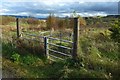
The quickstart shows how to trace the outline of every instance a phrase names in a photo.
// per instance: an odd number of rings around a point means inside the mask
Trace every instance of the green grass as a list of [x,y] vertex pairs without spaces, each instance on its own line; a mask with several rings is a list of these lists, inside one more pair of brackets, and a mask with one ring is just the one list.
[[[105,42],[96,42],[96,39],[94,39],[91,36],[91,38],[81,38],[80,41],[81,50],[82,50],[80,55],[79,53],[80,59],[79,61],[78,59],[78,63],[73,63],[75,62],[70,60],[57,62],[52,62],[48,60],[44,60],[37,56],[32,54],[23,52],[22,54],[18,52],[20,51],[18,50],[10,43],[3,44],[3,69],[8,70],[9,72],[9,68],[14,74],[10,74],[14,77],[39,78],[86,78],[84,77],[91,78],[104,78],[108,79],[115,78],[119,78],[119,76],[117,74],[119,69],[118,67],[118,63],[117,61],[119,60],[117,50],[117,46],[115,43],[112,48],[110,44],[114,43],[111,41],[107,43],[109,45],[110,49],[108,49],[106,54],[105,53],[106,51],[99,49],[105,46],[106,46]],[[14,62],[11,58],[14,54],[17,54],[21,56],[16,60],[17,56],[14,58],[16,59],[12,58],[15,60]],[[114,50],[111,53],[111,49],[112,49]],[[90,39],[92,38],[92,40]],[[63,45],[65,45],[64,43]],[[103,49],[105,49],[104,47]],[[17,64],[16,62],[17,60]],[[17,67],[19,68],[16,68]]]
[[[110,80],[111,79],[115,80],[119,80],[119,74],[120,76],[119,70],[120,72],[119,63],[120,57],[119,51],[120,47],[118,44],[111,40],[109,34],[111,33],[105,28],[106,29],[102,28],[103,29],[97,28],[90,28],[86,28],[86,32],[85,29],[80,31],[80,38],[79,42],[80,44],[79,49],[80,51],[78,56],[79,56],[78,60],[76,61],[75,61],[71,59],[67,59],[63,61],[57,61],[55,62],[48,60],[43,56],[42,56],[44,52],[43,47],[43,45],[38,42],[34,42],[21,39],[15,39],[16,35],[15,31],[8,29],[9,26],[5,26],[5,25],[1,28],[3,28],[3,32],[2,52],[3,57],[2,58],[3,63],[2,67],[3,71],[3,77],[7,77],[33,78],[60,78],[58,79],[65,78],[102,78]],[[71,45],[65,43],[61,43],[64,46],[71,47]],[[51,46],[53,49],[61,51],[61,48],[59,48]],[[50,41],[59,45],[60,45],[60,43],[59,41]],[[33,33],[33,31],[28,32],[34,34],[40,35],[39,34],[37,31]],[[64,50],[65,53],[69,52],[68,50]],[[16,24],[14,24],[14,23],[10,23],[11,26]],[[26,26],[26,24],[21,24],[24,26]],[[17,45],[16,42],[16,41],[18,41]],[[34,43],[34,47],[33,45]]]

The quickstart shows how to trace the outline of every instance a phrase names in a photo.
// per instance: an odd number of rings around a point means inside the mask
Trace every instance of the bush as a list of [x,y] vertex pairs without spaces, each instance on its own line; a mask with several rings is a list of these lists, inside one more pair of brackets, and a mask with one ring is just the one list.
[[119,27],[120,23],[119,24],[117,20],[115,23],[115,25],[114,23],[110,29],[109,29],[112,33],[111,34],[111,38],[115,41],[119,43],[120,43],[120,25]]
[[26,55],[28,56],[24,56],[23,59],[23,63],[28,64],[26,65],[31,65],[37,61],[38,61],[38,58],[34,57],[36,56],[30,55]]
[[20,55],[17,53],[13,52],[12,57],[11,55],[11,60],[14,60],[12,61],[18,63],[20,58]]
[[47,23],[45,24],[47,24],[47,28],[50,29],[56,29],[57,27],[57,19],[54,14],[50,14],[47,19]]

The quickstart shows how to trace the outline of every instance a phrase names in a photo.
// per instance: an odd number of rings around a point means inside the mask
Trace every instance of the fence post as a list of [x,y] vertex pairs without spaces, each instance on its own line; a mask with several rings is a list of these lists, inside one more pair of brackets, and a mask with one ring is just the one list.
[[44,37],[44,43],[45,55],[48,59],[49,57],[49,51],[48,48],[49,50],[48,44],[49,46],[48,42],[48,38],[46,37]]
[[75,61],[78,55],[79,42],[79,18],[77,16],[75,19],[74,17],[74,21],[73,34],[73,49],[72,56],[74,60],[75,58]]
[[19,24],[19,20],[20,19],[16,18],[16,22],[17,30],[17,38],[21,37],[20,36]]

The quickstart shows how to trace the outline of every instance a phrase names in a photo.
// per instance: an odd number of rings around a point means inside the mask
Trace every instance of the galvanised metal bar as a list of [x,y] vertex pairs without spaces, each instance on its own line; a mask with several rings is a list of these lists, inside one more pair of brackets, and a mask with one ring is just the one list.
[[58,45],[51,43],[47,43],[50,45],[63,48],[71,50],[74,48],[65,47],[65,46]]
[[47,50],[60,54],[66,56],[70,57],[72,56],[61,52],[50,49]]
[[56,38],[50,37],[46,37],[53,40],[61,40],[63,42],[74,43],[71,41],[65,40]]

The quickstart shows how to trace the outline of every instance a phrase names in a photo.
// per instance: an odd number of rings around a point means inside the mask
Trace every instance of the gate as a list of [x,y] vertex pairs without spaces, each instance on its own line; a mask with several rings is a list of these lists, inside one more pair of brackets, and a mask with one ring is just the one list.
[[[49,37],[51,36],[39,36],[31,34],[26,34],[29,36],[38,37],[44,40],[43,41],[42,43],[44,44],[45,54],[46,55],[48,59],[53,59],[50,57],[54,57],[52,58],[57,59],[64,60],[64,59],[65,57],[69,58],[77,59],[75,58],[77,58],[78,50],[79,42],[78,44],[79,40],[79,20],[78,22],[79,19],[78,18],[74,18],[74,26],[73,30],[74,28],[73,33],[73,42],[71,41],[61,39],[57,38]],[[72,47],[65,47],[67,46],[58,45],[54,43],[48,42],[51,40],[57,41],[55,40],[60,41],[66,43],[68,43],[72,45]],[[52,49],[50,46],[58,47],[62,49],[70,50],[70,53],[60,52],[62,51]],[[17,17],[16,21],[17,29],[17,37],[20,38],[19,31],[19,21]],[[60,55],[65,56],[64,58],[61,58],[59,57]],[[55,54],[54,56],[54,54],[50,54],[50,52],[56,53]],[[59,56],[56,56],[56,54],[59,54]],[[36,41],[33,39],[32,39],[32,40]]]

